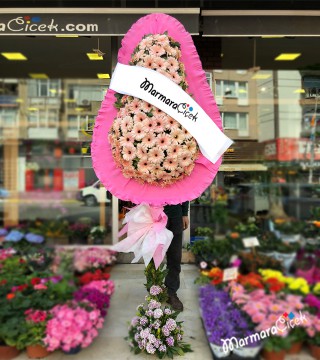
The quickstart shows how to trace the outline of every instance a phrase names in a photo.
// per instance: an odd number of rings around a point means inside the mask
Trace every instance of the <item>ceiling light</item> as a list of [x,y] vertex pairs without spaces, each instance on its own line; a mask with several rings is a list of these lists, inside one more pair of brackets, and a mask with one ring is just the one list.
[[38,111],[38,108],[34,107],[29,107],[28,110],[31,111]]
[[34,79],[47,79],[49,78],[48,75],[47,75],[43,73],[29,73],[29,76]]
[[75,99],[73,99],[65,98],[64,101],[68,103],[72,103],[76,102]]
[[65,38],[75,38],[80,36],[78,35],[56,35],[56,37]]
[[305,93],[305,90],[303,89],[297,89],[293,92],[296,93]]
[[247,90],[243,89],[239,89],[239,93],[247,93]]
[[76,107],[75,110],[76,111],[83,111],[84,109],[80,107]]
[[302,54],[300,53],[282,53],[276,57],[275,60],[278,61],[291,61],[296,59]]
[[271,74],[260,74],[256,73],[258,74],[253,75],[251,79],[258,80],[263,80],[267,79],[271,77]]
[[23,53],[15,52],[2,52],[1,55],[3,56],[8,60],[27,60],[27,57],[22,54]]
[[56,94],[57,92],[57,90],[55,89],[49,89],[49,92],[53,93],[51,94]]
[[263,92],[267,91],[266,90],[266,87],[261,87],[260,91]]
[[23,99],[19,98],[18,97],[15,101],[18,103],[23,103],[24,102]]
[[91,60],[103,60],[103,56],[98,55],[100,54],[94,53],[87,53],[88,58]]
[[110,75],[109,74],[99,73],[98,72],[97,77],[100,79],[110,79]]

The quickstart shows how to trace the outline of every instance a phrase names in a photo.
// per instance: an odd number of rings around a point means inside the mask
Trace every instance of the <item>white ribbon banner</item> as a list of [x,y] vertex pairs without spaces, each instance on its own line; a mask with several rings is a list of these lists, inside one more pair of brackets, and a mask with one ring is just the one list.
[[122,94],[137,97],[155,106],[163,111],[179,122],[196,140],[203,155],[214,164],[232,143],[232,140],[227,137],[210,118],[197,102],[192,99],[181,87],[165,76],[151,69],[137,66],[131,66],[118,63],[114,71],[110,85],[110,89]]

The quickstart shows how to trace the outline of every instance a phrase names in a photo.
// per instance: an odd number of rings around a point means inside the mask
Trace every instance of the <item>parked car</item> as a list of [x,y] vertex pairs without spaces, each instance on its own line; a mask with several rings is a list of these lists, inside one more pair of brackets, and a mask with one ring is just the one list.
[[100,181],[98,180],[90,186],[85,187],[79,190],[77,194],[77,200],[82,201],[84,202],[86,206],[95,206],[102,202],[109,204],[111,203],[111,194],[107,191],[106,190],[106,195],[103,194],[103,189],[100,188]]

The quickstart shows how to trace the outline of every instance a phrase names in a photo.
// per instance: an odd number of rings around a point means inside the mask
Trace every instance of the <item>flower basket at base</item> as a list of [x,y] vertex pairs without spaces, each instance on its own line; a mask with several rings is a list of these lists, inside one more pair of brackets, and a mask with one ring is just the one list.
[[39,359],[47,357],[50,353],[46,348],[41,345],[31,345],[26,348],[26,350],[27,354],[30,359]]
[[320,360],[320,346],[312,345],[314,344],[309,344],[310,351],[312,356],[317,360]]
[[291,347],[287,352],[289,354],[299,354],[301,351],[303,344],[303,342],[295,342],[297,343],[293,343]]
[[63,353],[67,355],[73,355],[77,354],[82,350],[81,345],[80,345],[76,347],[71,349],[68,351],[63,350]]
[[8,360],[12,359],[16,357],[20,354],[20,352],[17,348],[5,345],[0,345],[0,359],[3,360]]
[[279,352],[263,350],[262,355],[262,357],[266,360],[283,360],[285,359],[286,351],[284,350],[279,351]]

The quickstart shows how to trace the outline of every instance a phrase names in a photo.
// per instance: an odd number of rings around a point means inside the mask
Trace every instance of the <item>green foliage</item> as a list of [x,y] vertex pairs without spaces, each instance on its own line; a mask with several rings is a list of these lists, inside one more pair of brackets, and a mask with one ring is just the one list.
[[168,298],[167,291],[164,285],[165,278],[168,274],[168,270],[164,268],[164,263],[161,264],[157,270],[155,267],[155,265],[153,260],[151,260],[145,270],[145,274],[147,282],[144,284],[149,294],[149,292],[151,287],[154,285],[160,286],[162,288],[163,292],[158,295],[157,297],[153,296],[153,298],[161,303],[165,302]]
[[291,346],[291,343],[289,338],[288,337],[270,336],[268,336],[264,344],[264,349],[268,351],[281,352],[279,351],[285,350],[289,350]]
[[194,242],[191,247],[191,251],[197,258],[198,262],[203,261],[208,262],[206,263],[211,263],[215,261],[216,265],[223,268],[228,266],[230,258],[233,253],[233,250],[229,239],[216,240],[209,238],[208,239],[200,240]]
[[289,235],[294,234],[300,234],[302,231],[304,227],[304,223],[300,221],[296,220],[288,221],[287,220],[283,221],[275,220],[275,229],[281,232],[281,233]]
[[243,223],[241,222],[235,226],[234,231],[239,232],[242,237],[249,236],[258,236],[260,232],[260,228],[258,227],[254,221],[250,221],[250,219],[246,222],[248,223]]
[[207,227],[197,227],[195,230],[195,235],[200,236],[204,236],[213,237],[213,230],[211,228]]

